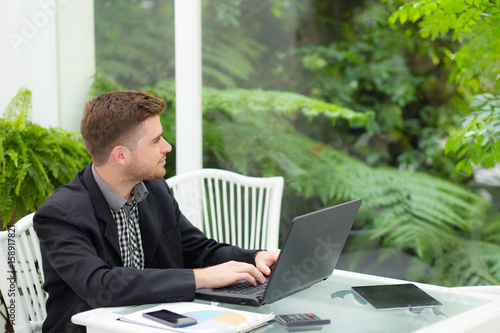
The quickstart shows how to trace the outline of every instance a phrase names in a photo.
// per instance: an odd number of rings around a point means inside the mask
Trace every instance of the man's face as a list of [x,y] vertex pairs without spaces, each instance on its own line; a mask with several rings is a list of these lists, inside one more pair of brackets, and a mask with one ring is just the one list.
[[138,129],[138,140],[134,148],[130,149],[131,154],[131,158],[125,171],[130,180],[139,182],[145,180],[162,178],[165,174],[166,154],[172,150],[171,145],[162,137],[163,131],[159,116],[156,116],[148,118],[141,123]]

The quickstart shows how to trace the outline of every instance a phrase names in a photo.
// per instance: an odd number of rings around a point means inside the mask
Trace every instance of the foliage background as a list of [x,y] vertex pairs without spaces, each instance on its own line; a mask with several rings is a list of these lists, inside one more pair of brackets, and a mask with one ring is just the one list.
[[[500,282],[498,186],[479,182],[477,166],[493,167],[500,156],[498,144],[498,44],[500,3],[496,1],[421,1],[419,6],[394,0],[384,2],[325,0],[215,0],[203,2],[203,112],[204,166],[222,168],[256,176],[281,175],[285,177],[281,232],[285,233],[292,217],[325,206],[359,197],[365,199],[349,243],[349,260],[344,264],[350,269],[371,273],[379,267],[395,267],[408,279],[445,285],[494,284]],[[91,95],[111,90],[140,89],[151,92],[167,100],[167,111],[162,117],[166,139],[175,145],[175,99],[172,0],[144,0],[128,1],[95,1],[97,73]],[[69,181],[77,169],[90,161],[77,134],[38,127],[28,121],[29,91],[21,91],[11,104],[1,124],[2,216],[5,225],[12,219],[36,208],[58,186]],[[174,175],[175,154],[170,154],[167,175]]]
[[[364,200],[353,231],[342,268],[449,286],[500,283],[500,180],[488,175],[482,180],[485,169],[495,169],[500,158],[498,139],[500,128],[500,0],[386,0],[378,2],[363,0],[203,0],[203,117],[204,166],[228,169],[256,176],[283,175],[286,185],[283,201],[281,232],[283,237],[293,217],[325,206],[360,197]],[[173,0],[95,0],[97,76],[90,95],[112,90],[140,89],[152,92],[167,101],[167,111],[162,117],[166,139],[175,146],[175,111],[175,84]],[[70,181],[79,168],[89,163],[90,159],[77,133],[43,128],[29,121],[30,91],[20,90],[0,122],[0,215],[4,227],[36,208],[59,186]],[[174,174],[175,156],[172,152],[167,165],[167,177]]]
[[79,169],[90,162],[90,158],[80,138],[79,134],[53,128],[47,129],[33,123],[28,119],[31,106],[31,91],[22,88],[12,100],[5,113],[5,117],[0,119],[0,182],[1,186],[0,199],[0,215],[3,229],[29,213],[34,211],[60,186],[70,181]]
[[[498,33],[498,1],[434,1],[406,2],[391,0],[381,2],[327,0],[214,0],[202,1],[203,27],[202,55],[203,59],[204,166],[230,169],[250,175],[284,175],[286,186],[283,202],[281,233],[285,232],[292,217],[324,206],[359,197],[365,199],[349,245],[351,256],[346,264],[349,269],[358,270],[398,266],[405,278],[444,285],[495,284],[500,282],[498,188],[476,181],[474,165],[493,166],[496,159],[497,67]],[[126,88],[147,90],[167,100],[168,109],[163,118],[166,139],[175,146],[175,111],[173,29],[173,1],[164,0],[127,2],[109,0],[96,3],[97,62],[99,69],[93,93]],[[175,157],[170,154],[167,175],[174,175]],[[473,62],[482,53],[487,61]],[[491,15],[481,21],[481,13]]]

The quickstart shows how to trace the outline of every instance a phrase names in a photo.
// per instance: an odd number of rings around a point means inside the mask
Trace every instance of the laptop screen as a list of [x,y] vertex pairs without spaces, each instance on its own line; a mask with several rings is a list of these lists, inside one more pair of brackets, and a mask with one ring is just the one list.
[[267,289],[262,303],[270,303],[294,293],[326,278],[332,274],[351,229],[362,201],[358,199],[297,217],[293,220],[287,236],[282,247],[281,253],[271,275]]

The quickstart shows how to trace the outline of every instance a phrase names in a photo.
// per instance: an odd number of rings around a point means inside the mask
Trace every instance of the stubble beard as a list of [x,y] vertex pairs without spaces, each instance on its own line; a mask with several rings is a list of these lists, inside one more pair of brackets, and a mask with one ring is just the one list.
[[142,181],[147,180],[159,179],[164,177],[166,173],[165,167],[159,165],[159,161],[155,166],[149,165],[149,166],[134,158],[129,166],[126,171],[127,178],[132,181],[138,183]]

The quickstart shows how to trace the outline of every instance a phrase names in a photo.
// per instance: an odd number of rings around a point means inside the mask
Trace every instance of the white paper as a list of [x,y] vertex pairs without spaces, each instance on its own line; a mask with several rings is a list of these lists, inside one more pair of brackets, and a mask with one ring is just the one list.
[[[263,314],[231,309],[218,306],[214,306],[192,302],[179,302],[177,303],[166,303],[144,310],[140,310],[136,312],[120,317],[119,320],[140,325],[153,327],[175,332],[184,332],[188,333],[193,332],[245,332],[252,329],[266,324],[274,318],[274,314]],[[156,311],[162,309],[167,310],[187,316],[195,319],[199,322],[195,325],[178,328],[170,327],[154,321],[150,319],[143,317],[142,313]]]

